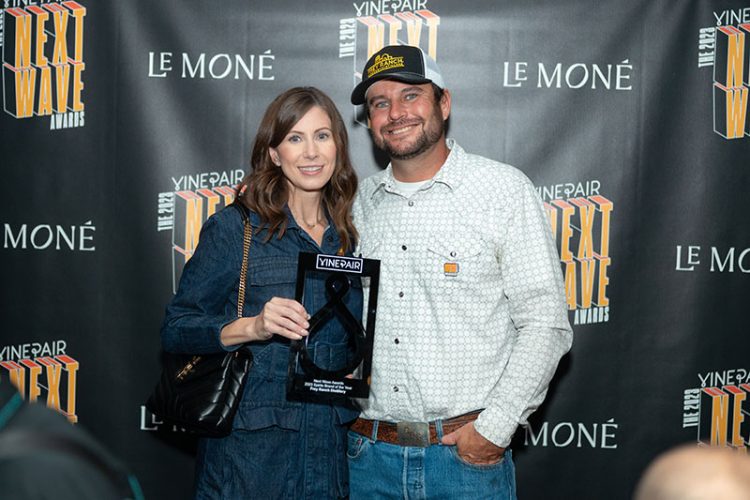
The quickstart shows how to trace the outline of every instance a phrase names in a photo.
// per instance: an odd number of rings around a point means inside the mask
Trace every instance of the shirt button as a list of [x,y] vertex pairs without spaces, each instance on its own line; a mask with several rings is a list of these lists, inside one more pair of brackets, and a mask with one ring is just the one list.
[[400,342],[398,338],[396,338],[395,340],[394,338],[394,343],[397,344],[401,343]]
[[399,392],[399,390],[398,386],[394,386],[393,389],[394,392]]
[[404,297],[404,292],[402,291],[400,291],[398,295],[400,298]]
[[408,202],[408,206],[412,207],[414,206],[414,202],[413,200],[409,200]]
[[402,245],[401,248],[404,252],[405,251],[407,250],[407,246],[406,245]]
[[333,237],[331,236],[329,236],[325,239],[329,242],[332,242],[333,241]]

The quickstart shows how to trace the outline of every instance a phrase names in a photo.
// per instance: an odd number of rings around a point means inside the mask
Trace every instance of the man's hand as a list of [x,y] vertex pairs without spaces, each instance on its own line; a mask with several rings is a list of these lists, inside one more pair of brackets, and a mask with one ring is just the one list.
[[450,434],[444,435],[441,442],[445,445],[456,445],[458,454],[461,458],[470,463],[480,465],[489,465],[497,463],[502,459],[505,449],[497,446],[485,438],[476,431],[474,427],[474,423],[470,422]]

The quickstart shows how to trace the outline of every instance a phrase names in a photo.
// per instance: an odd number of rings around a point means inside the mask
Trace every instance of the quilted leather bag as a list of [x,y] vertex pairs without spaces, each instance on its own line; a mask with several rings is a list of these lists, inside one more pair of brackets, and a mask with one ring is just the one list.
[[[165,353],[162,373],[158,383],[147,401],[146,406],[153,414],[199,435],[214,437],[226,436],[231,432],[233,419],[237,411],[243,392],[247,376],[252,364],[252,353],[244,346],[235,351],[217,354],[196,355]],[[252,235],[252,228],[245,209],[238,203],[233,205],[242,214],[244,230],[243,241],[243,256],[240,277],[237,305],[237,317],[242,317],[244,303],[249,252]]]

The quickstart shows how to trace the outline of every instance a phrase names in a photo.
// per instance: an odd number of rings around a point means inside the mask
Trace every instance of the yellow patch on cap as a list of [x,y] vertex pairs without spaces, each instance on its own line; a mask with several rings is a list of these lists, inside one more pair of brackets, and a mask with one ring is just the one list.
[[403,68],[405,65],[403,61],[404,57],[394,57],[384,52],[383,54],[376,56],[375,60],[372,65],[367,70],[367,78],[369,78],[376,74],[389,69],[398,68]]

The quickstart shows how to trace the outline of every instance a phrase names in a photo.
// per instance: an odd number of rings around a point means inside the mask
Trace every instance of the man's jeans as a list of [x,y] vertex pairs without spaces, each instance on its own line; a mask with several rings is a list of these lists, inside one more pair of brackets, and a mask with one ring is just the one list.
[[[490,465],[477,465],[468,463],[458,456],[455,446],[433,445],[425,448],[401,446],[373,440],[349,430],[348,437],[348,452],[351,500],[370,499],[491,499],[516,500],[515,470],[510,449],[506,451],[504,457],[499,463]],[[442,427],[438,421],[437,429],[438,439],[442,439]]]

